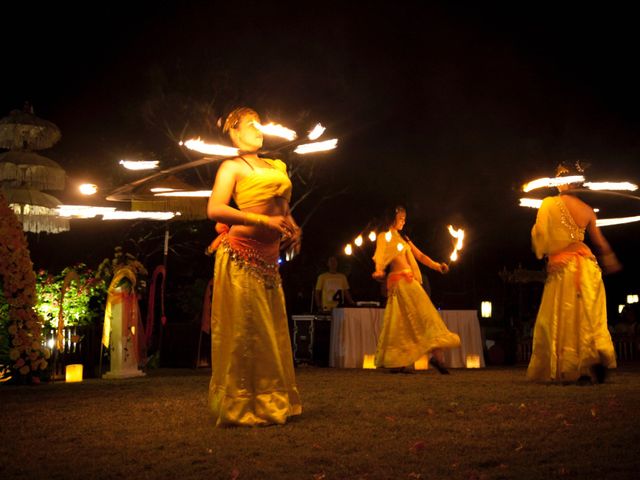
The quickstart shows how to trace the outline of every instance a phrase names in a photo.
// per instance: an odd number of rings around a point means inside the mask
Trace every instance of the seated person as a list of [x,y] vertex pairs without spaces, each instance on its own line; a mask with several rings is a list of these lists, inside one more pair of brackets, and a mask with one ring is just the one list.
[[352,306],[354,303],[349,291],[349,285],[345,274],[337,272],[338,262],[336,257],[333,256],[328,258],[328,265],[329,271],[321,274],[318,277],[315,289],[315,294],[316,308],[321,311],[325,312],[329,312],[341,303],[345,303]]

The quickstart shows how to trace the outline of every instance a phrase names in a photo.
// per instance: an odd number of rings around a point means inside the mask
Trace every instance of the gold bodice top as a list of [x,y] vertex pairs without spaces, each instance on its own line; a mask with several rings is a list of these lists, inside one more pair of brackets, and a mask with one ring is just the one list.
[[536,222],[531,232],[533,249],[537,257],[539,258],[565,250],[570,245],[576,243],[583,243],[585,235],[585,229],[577,225],[564,201],[558,196],[545,198],[538,212]]
[[280,160],[263,159],[272,167],[254,168],[251,173],[236,184],[236,188],[233,195],[234,200],[240,210],[253,207],[266,203],[271,199],[277,197],[281,197],[289,201],[291,200],[292,184],[286,172],[286,165]]

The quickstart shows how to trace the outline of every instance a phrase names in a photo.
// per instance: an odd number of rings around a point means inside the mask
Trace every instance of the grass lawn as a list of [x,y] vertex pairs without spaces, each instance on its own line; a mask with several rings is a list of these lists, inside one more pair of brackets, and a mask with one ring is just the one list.
[[121,380],[87,380],[78,384],[57,383],[32,387],[0,386],[0,479],[134,478],[139,479],[455,479],[542,478],[637,479],[640,466],[640,364],[631,364],[617,370],[604,385],[586,387],[530,384],[524,380],[524,367],[453,370],[449,377],[430,371],[409,375],[370,370],[348,370],[299,367],[296,371],[303,402],[303,414],[281,427],[214,429],[206,405],[209,370],[153,370],[144,378]]

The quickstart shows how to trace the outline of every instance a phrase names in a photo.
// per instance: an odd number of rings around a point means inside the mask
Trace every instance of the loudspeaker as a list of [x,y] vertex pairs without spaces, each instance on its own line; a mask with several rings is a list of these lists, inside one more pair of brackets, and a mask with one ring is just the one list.
[[331,319],[331,315],[293,315],[293,347],[294,359],[296,363],[307,363],[319,366],[328,366],[329,362],[330,337]]

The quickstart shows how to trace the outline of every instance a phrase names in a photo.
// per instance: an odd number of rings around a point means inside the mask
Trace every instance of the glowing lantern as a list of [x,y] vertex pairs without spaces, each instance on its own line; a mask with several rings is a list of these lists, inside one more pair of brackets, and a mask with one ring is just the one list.
[[359,247],[363,244],[363,239],[361,235],[359,235],[354,241],[355,245]]
[[363,369],[375,369],[375,362],[374,364],[375,355],[369,355],[365,354],[363,360]]
[[639,297],[636,293],[635,295],[627,295],[627,304],[639,303]]
[[626,305],[624,304],[619,304],[618,307],[618,313],[621,314]]
[[344,249],[345,254],[347,255],[351,255],[352,253],[352,248],[351,244],[347,244]]
[[414,369],[417,370],[428,370],[429,366],[429,360],[427,356],[428,355],[422,355],[414,364]]
[[82,382],[83,378],[83,364],[71,364],[66,366],[65,371],[65,381],[68,383],[78,382]]
[[97,185],[93,184],[86,183],[80,185],[79,188],[80,193],[84,195],[92,195],[96,193],[97,193],[98,189]]
[[369,240],[372,242],[376,241],[377,236],[375,232],[373,231],[371,231],[368,236]]
[[481,302],[481,317],[484,318],[491,318],[492,314],[492,303],[489,301],[485,301]]
[[466,357],[466,368],[480,368],[480,356],[476,354],[468,354]]

